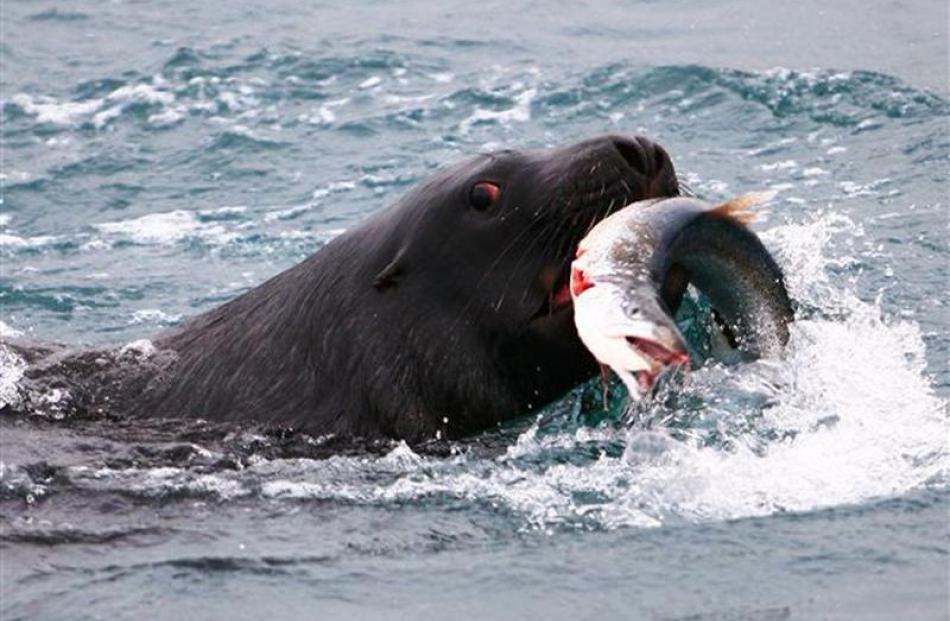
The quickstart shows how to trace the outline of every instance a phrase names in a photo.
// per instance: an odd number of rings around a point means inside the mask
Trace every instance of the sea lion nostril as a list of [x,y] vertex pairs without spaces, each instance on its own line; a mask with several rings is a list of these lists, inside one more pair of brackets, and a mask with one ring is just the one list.
[[611,141],[614,147],[628,164],[632,168],[637,172],[644,175],[649,175],[651,166],[647,153],[639,140],[617,137],[612,137]]
[[640,178],[635,177],[632,181],[643,183],[643,193],[640,198],[666,197],[680,195],[680,190],[673,163],[670,157],[664,148],[651,140],[640,136],[629,138],[618,136],[611,136],[610,140],[613,146]]
[[653,167],[654,172],[658,173],[669,167],[670,163],[670,158],[663,148],[654,143],[651,143],[649,151],[652,157]]
[[665,149],[657,144],[653,143],[649,143],[649,151],[653,167],[652,172],[653,177],[650,181],[648,191],[651,195],[660,196],[674,196],[680,194],[680,185],[674,169],[672,161]]

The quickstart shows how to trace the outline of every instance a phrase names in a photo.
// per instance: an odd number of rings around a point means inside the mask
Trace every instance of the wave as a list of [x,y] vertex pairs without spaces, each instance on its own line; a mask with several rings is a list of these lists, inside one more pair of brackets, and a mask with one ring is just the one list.
[[[867,218],[805,208],[806,204],[889,199],[913,185],[900,175],[931,174],[908,170],[856,172],[841,165],[887,137],[906,138],[894,148],[915,164],[946,159],[948,100],[883,74],[835,69],[747,71],[697,66],[642,67],[618,62],[579,73],[554,74],[526,63],[467,71],[417,56],[386,51],[347,56],[264,50],[236,59],[193,47],[171,53],[155,75],[135,72],[83,82],[65,94],[15,93],[1,105],[15,171],[5,171],[4,215],[0,216],[0,255],[16,276],[0,293],[9,308],[61,312],[119,302],[102,289],[62,286],[61,262],[81,256],[92,272],[130,257],[167,263],[184,254],[257,257],[283,251],[286,262],[311,252],[445,161],[485,148],[550,144],[608,129],[644,131],[681,145],[682,177],[702,195],[724,196],[746,183],[782,191],[782,203],[764,212],[764,238],[783,266],[800,309],[787,358],[728,368],[710,365],[692,372],[688,383],[638,413],[637,426],[599,408],[598,386],[579,387],[540,417],[432,454],[388,445],[384,456],[363,452],[318,460],[267,438],[238,433],[229,438],[165,435],[148,445],[148,427],[115,442],[136,456],[120,459],[101,454],[59,467],[51,479],[22,459],[0,465],[3,499],[35,501],[39,494],[117,494],[152,500],[174,497],[214,498],[225,503],[251,497],[296,504],[323,500],[388,506],[442,502],[503,513],[525,530],[640,527],[801,511],[884,498],[947,483],[946,401],[936,394],[924,361],[927,352],[918,322],[884,318],[882,303],[846,277],[865,263]],[[229,201],[181,205],[182,193],[163,203],[150,189],[177,175],[195,185],[208,181],[235,189]],[[246,174],[252,165],[281,171],[267,191],[296,183],[295,173],[318,160],[320,171],[304,177],[290,200],[255,201],[259,181]],[[90,219],[36,224],[34,201],[51,189],[56,206],[74,197]],[[23,361],[0,344],[0,397],[14,393],[25,368]],[[121,314],[121,324],[173,325],[182,313],[152,306]],[[89,180],[103,177],[121,194],[120,210],[104,211]],[[18,270],[45,270],[55,282],[19,275]],[[331,440],[310,438],[301,443],[317,450]],[[148,147],[125,152],[125,143]],[[318,154],[300,164],[302,152]]]
[[[892,76],[869,71],[799,70],[780,68],[759,72],[689,65],[644,68],[632,63],[615,63],[554,80],[535,66],[496,67],[464,77],[424,58],[384,51],[366,55],[324,57],[264,50],[228,64],[200,50],[183,48],[176,50],[159,73],[132,80],[106,77],[76,86],[77,99],[64,100],[40,93],[16,93],[3,103],[4,115],[11,120],[30,118],[38,125],[100,129],[123,120],[138,122],[151,129],[168,128],[188,118],[255,120],[270,110],[273,122],[293,125],[298,118],[316,119],[328,127],[346,111],[348,123],[369,123],[373,118],[399,117],[393,108],[438,120],[448,117],[461,132],[476,122],[503,124],[528,120],[532,109],[552,113],[559,118],[624,111],[641,103],[657,110],[673,108],[681,114],[721,107],[759,107],[778,118],[803,116],[821,125],[855,127],[872,115],[893,119],[925,118],[950,114],[950,102],[934,93],[912,87]],[[342,110],[332,110],[325,102],[343,96],[348,99]]]

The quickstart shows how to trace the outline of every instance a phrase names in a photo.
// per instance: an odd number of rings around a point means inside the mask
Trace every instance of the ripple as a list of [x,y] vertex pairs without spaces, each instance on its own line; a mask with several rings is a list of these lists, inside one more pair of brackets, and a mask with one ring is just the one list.
[[72,22],[85,21],[91,18],[88,14],[76,11],[67,11],[54,8],[29,15],[27,19],[36,22]]

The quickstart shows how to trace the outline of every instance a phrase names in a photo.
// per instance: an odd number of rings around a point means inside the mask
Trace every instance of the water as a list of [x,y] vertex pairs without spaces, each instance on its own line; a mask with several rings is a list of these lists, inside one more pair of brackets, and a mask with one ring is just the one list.
[[[327,618],[616,618],[683,619],[948,618],[948,398],[950,394],[946,227],[948,155],[947,8],[941,3],[807,3],[781,8],[746,2],[683,2],[593,3],[554,10],[537,3],[362,5],[122,2],[99,6],[10,1],[2,5],[3,210],[0,214],[2,333],[87,344],[126,344],[231,298],[296,262],[448,161],[491,147],[557,145],[606,131],[644,132],[665,146],[688,185],[710,201],[764,188],[778,192],[755,224],[787,275],[800,310],[787,358],[728,369],[709,365],[644,412],[635,426],[602,410],[598,385],[580,387],[544,412],[475,439],[418,453],[399,443],[332,457],[321,441],[158,423],[73,424],[56,420],[56,395],[50,395],[47,418],[0,420],[0,594],[3,619],[236,617]],[[3,354],[0,396],[15,388],[19,362]]]

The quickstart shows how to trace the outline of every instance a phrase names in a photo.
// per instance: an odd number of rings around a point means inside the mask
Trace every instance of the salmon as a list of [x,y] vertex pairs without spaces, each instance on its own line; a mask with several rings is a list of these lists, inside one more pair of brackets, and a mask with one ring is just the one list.
[[579,243],[571,268],[569,285],[574,307],[574,320],[581,340],[606,371],[608,367],[620,377],[634,400],[650,392],[658,376],[670,367],[689,367],[689,349],[673,317],[689,283],[708,298],[723,332],[746,358],[779,356],[788,340],[790,323],[794,314],[782,271],[756,234],[747,227],[753,218],[750,209],[762,196],[752,194],[718,205],[687,197],[646,200],[629,205],[598,223]]

